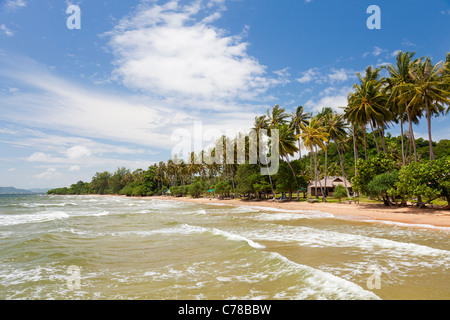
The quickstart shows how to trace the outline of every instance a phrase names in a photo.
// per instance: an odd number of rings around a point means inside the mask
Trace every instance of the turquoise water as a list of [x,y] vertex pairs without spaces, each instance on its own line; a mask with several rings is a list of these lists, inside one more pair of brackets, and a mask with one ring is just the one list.
[[349,299],[450,299],[449,263],[450,259],[449,231],[445,229],[429,230],[335,219],[331,214],[315,211],[296,211],[217,205],[206,205],[151,199],[87,196],[0,196],[0,299]]

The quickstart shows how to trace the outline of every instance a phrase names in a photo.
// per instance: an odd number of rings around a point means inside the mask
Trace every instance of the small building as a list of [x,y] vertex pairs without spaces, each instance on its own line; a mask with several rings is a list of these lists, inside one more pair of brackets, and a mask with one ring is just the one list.
[[310,196],[322,196],[321,185],[324,190],[326,196],[332,196],[334,192],[335,187],[340,184],[345,187],[346,185],[351,196],[353,193],[352,186],[350,182],[345,178],[341,176],[340,177],[334,176],[328,176],[326,179],[326,185],[325,182],[325,178],[316,181],[312,181],[308,186],[308,192]]

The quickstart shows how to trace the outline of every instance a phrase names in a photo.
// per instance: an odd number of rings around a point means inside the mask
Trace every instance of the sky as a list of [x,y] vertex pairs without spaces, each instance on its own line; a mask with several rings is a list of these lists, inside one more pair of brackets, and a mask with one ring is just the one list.
[[[190,133],[189,141],[209,144],[201,137],[212,130],[223,134],[247,130],[252,127],[255,116],[264,114],[277,103],[291,113],[301,104],[307,112],[315,112],[327,106],[339,111],[345,105],[353,84],[358,81],[356,74],[370,65],[377,67],[393,63],[398,50],[416,52],[416,57],[428,56],[436,63],[444,59],[450,48],[450,0],[400,0],[394,1],[366,0],[196,0],[192,1],[122,0],[0,0],[0,186],[12,186],[18,188],[50,188],[68,186],[80,180],[89,182],[96,172],[113,171],[123,166],[133,171],[169,159],[174,148],[180,141],[177,132]],[[449,116],[432,119],[433,140],[450,139]],[[366,24],[372,13],[366,11],[371,4],[380,7],[380,29],[369,29]],[[425,120],[414,128],[416,137],[428,138]],[[394,135],[399,135],[399,127],[394,125],[387,130]],[[68,7],[75,4],[80,9],[79,16]],[[79,28],[70,27],[79,21]]]

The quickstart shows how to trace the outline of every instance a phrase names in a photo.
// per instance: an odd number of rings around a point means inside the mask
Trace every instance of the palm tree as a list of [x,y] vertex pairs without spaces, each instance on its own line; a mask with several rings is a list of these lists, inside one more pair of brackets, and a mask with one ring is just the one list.
[[[324,107],[316,116],[329,134],[329,129],[328,124],[330,120],[330,119],[334,113],[333,109],[329,107]],[[325,153],[325,157],[324,174],[325,178],[324,179],[325,188],[326,188],[328,172],[327,173],[328,165],[328,143],[325,144],[326,148],[324,149]],[[324,197],[326,197],[326,191]]]
[[412,79],[412,83],[407,83],[401,86],[403,92],[400,96],[401,101],[409,100],[408,106],[421,105],[426,114],[428,130],[430,153],[430,160],[435,160],[435,157],[432,143],[431,124],[431,116],[434,114],[444,113],[444,108],[442,103],[450,104],[449,95],[450,97],[449,90],[442,85],[443,81],[442,72],[442,61],[433,66],[430,58],[421,59],[414,60],[410,74]]
[[[374,70],[370,65],[366,70],[366,74],[364,78],[358,73],[357,74],[361,83],[352,85],[355,91],[348,96],[348,105],[345,111],[346,115],[344,116],[352,123],[359,123],[362,129],[365,143],[366,145],[366,126],[369,122],[378,152],[380,151],[373,126],[375,124],[381,124],[385,122],[385,119],[391,119],[391,112],[385,107],[386,103],[386,97],[382,90],[383,79],[377,79],[380,69],[378,68]],[[367,148],[365,145],[365,157],[367,161]]]
[[[310,116],[310,113],[305,113],[304,110],[303,106],[297,106],[296,111],[291,113],[292,118],[290,123],[293,127],[297,136],[301,133],[301,124],[308,125],[309,120]],[[299,138],[298,143],[299,155],[299,159],[301,159],[301,142]]]
[[[316,198],[317,196],[317,183],[318,179],[317,160],[317,146],[324,150],[326,147],[325,143],[328,141],[329,134],[325,131],[325,129],[321,124],[317,117],[313,117],[307,126],[303,124],[301,126],[301,131],[300,135],[303,143],[306,149],[310,151],[310,155],[312,154],[314,155],[315,171],[315,182]],[[322,186],[320,186],[322,191],[322,195],[324,195]],[[325,197],[323,201],[326,201]]]
[[297,180],[296,175],[290,163],[289,156],[293,156],[298,150],[297,146],[295,144],[296,137],[293,128],[287,124],[283,124],[276,127],[279,131],[279,148],[280,156],[285,158],[292,172],[294,179],[297,185]]
[[[264,114],[263,116],[255,117],[255,119],[253,129],[256,132],[257,148],[258,155],[260,155],[259,148],[263,147],[259,145],[260,139],[259,140],[261,130],[267,130],[269,127],[268,123],[269,121]],[[273,186],[272,179],[270,174],[268,174],[273,196],[275,199],[275,192]],[[265,161],[267,164],[267,156],[265,153],[266,161]],[[279,118],[279,113],[278,116]],[[259,162],[259,157],[258,160]]]
[[339,145],[341,142],[347,135],[346,131],[347,127],[344,119],[344,115],[342,114],[333,113],[327,120],[327,124],[326,128],[329,135],[330,139],[334,141],[339,156],[342,173],[342,175],[345,179],[344,180],[345,189],[346,187],[348,198],[350,196],[347,185],[343,157],[341,153]]
[[267,111],[268,121],[268,126],[271,127],[278,127],[278,126],[286,123],[289,116],[284,108],[281,108],[278,104],[273,107],[271,114],[268,109]]
[[402,145],[402,153],[403,165],[405,165],[405,156],[403,136],[403,132],[404,114],[406,114],[409,127],[410,140],[413,144],[415,159],[416,163],[418,161],[418,157],[412,125],[413,120],[412,113],[417,115],[417,110],[413,110],[414,105],[408,105],[408,102],[404,102],[400,101],[404,88],[406,84],[411,84],[413,80],[410,74],[411,68],[411,61],[415,53],[413,52],[404,52],[400,51],[397,55],[396,62],[396,66],[390,65],[386,67],[386,68],[390,75],[386,80],[388,85],[387,88],[390,92],[389,102],[391,103],[392,111],[396,116],[400,122],[401,127]]

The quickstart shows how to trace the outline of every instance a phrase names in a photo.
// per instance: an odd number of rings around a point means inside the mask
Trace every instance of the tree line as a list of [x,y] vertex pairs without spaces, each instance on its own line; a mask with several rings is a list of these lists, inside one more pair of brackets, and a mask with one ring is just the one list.
[[[80,181],[70,187],[50,190],[49,194],[122,194],[130,196],[145,196],[169,193],[174,196],[188,195],[196,197],[206,194],[218,194],[222,196],[240,196],[261,198],[274,197],[278,192],[291,198],[294,193],[306,195],[308,183],[314,183],[316,189],[322,189],[322,201],[328,201],[320,180],[333,176],[342,176],[351,181],[355,193],[381,198],[386,205],[403,204],[413,199],[422,207],[438,198],[444,198],[449,205],[450,179],[450,140],[432,141],[432,118],[446,115],[450,110],[450,52],[444,61],[433,64],[430,57],[414,58],[414,52],[398,52],[396,64],[375,68],[371,66],[367,67],[364,76],[357,72],[358,80],[348,98],[347,105],[342,107],[340,113],[326,106],[316,114],[308,112],[301,106],[290,112],[278,105],[268,110],[266,114],[256,117],[251,129],[258,135],[261,130],[277,129],[279,134],[278,144],[280,159],[279,171],[272,175],[261,175],[262,163],[228,164],[205,163],[202,159],[205,154],[213,155],[216,149],[203,150],[198,154],[191,152],[189,160],[177,161],[173,159],[150,166],[147,170],[138,169],[132,172],[125,168],[118,168],[115,173],[97,172],[90,183]],[[413,126],[426,120],[429,140],[415,139]],[[399,124],[401,133],[397,138],[385,131],[395,124]],[[250,147],[248,136],[244,147],[247,161]],[[222,136],[222,142],[239,138]],[[308,155],[301,155],[301,149],[307,149]],[[380,76],[384,70],[387,76]]]

